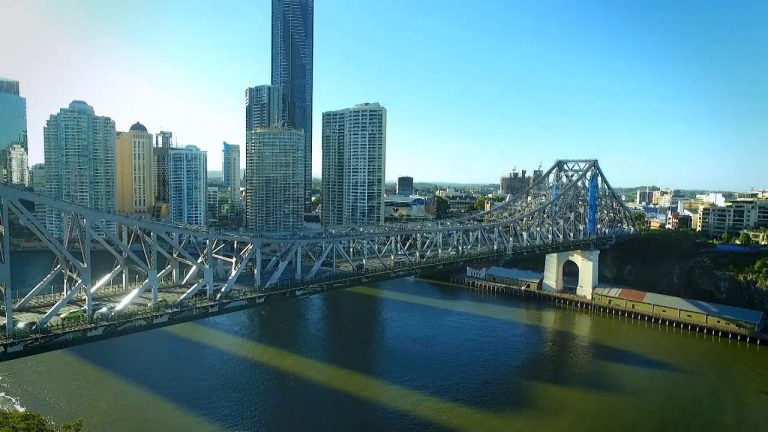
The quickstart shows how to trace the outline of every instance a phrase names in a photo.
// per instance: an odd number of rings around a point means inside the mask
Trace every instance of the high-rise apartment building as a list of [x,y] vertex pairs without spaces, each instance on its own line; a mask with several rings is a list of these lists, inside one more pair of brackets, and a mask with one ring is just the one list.
[[531,183],[531,178],[526,176],[526,169],[519,172],[513,169],[513,171],[507,176],[500,177],[500,194],[505,195],[516,195],[521,193],[529,187]]
[[229,193],[229,214],[236,214],[241,206],[240,191],[240,149],[239,145],[223,142],[223,182],[225,187]]
[[33,192],[43,195],[47,195],[46,186],[46,168],[44,163],[40,163],[32,166],[30,170],[30,181]]
[[27,150],[22,145],[14,143],[1,152],[0,159],[5,171],[5,181],[9,183],[18,185],[29,186],[29,175]]
[[153,209],[155,198],[155,177],[153,147],[153,137],[142,124],[136,122],[128,132],[122,132],[118,133],[116,145],[116,174],[117,196],[117,209],[122,212],[149,215]]
[[322,223],[324,227],[376,225],[383,223],[384,211],[383,203],[386,148],[386,110],[377,103],[356,104],[353,108],[323,113],[322,128]]
[[736,234],[745,229],[768,228],[768,199],[747,198],[727,200],[723,206],[708,204],[699,205],[696,230],[713,237],[719,237],[726,233],[731,234]]
[[304,184],[304,133],[300,130],[276,127],[257,129],[248,133],[246,155],[246,224],[248,229],[257,232],[288,232],[303,230]]
[[218,220],[219,216],[219,188],[215,186],[208,186],[206,195],[207,205],[207,219],[209,222],[214,220]]
[[196,147],[190,145],[183,148],[170,148],[168,154],[168,173],[169,217],[172,222],[183,224],[205,226],[207,209],[207,154]]
[[[115,212],[115,144],[116,134],[114,121],[110,117],[96,116],[92,107],[82,101],[73,101],[68,108],[62,108],[58,114],[51,115],[44,129],[44,153],[46,172],[46,188],[49,196],[91,208],[111,212]],[[62,213],[49,208],[46,217],[48,229],[57,237],[61,237],[68,222],[62,218]],[[114,232],[114,224],[108,224],[107,229]]]
[[413,184],[413,178],[408,176],[401,176],[403,177],[398,177],[397,181],[396,192],[398,195],[409,196],[414,193]]
[[153,150],[153,157],[154,161],[153,166],[154,174],[155,178],[154,183],[154,197],[155,205],[153,211],[153,217],[166,219],[168,215],[169,192],[168,171],[168,155],[172,145],[172,133],[168,131],[160,131],[155,136],[155,146]]
[[285,120],[287,127],[303,130],[305,142],[304,151],[304,197],[305,205],[309,204],[311,199],[312,129],[313,60],[313,32],[314,0],[272,0],[272,85],[283,89]]
[[[26,102],[25,98],[19,96],[19,82],[4,78],[0,78],[0,181],[5,182],[28,185],[28,165],[22,165],[21,161],[26,161],[26,155],[28,150],[27,135]],[[19,155],[21,149],[24,153],[24,156]],[[11,149],[12,145],[17,148]],[[21,183],[26,179],[26,183]]]
[[245,93],[246,117],[246,132],[261,128],[269,127],[282,124],[285,120],[284,104],[284,98],[282,88],[278,86],[268,85],[262,85],[248,88]]
[[[30,183],[32,188],[35,193],[43,195],[47,195],[46,184],[46,171],[45,164],[42,163],[31,166],[30,170]],[[37,219],[43,223],[45,223],[46,217],[46,213],[45,206],[39,203],[35,203],[35,215]]]

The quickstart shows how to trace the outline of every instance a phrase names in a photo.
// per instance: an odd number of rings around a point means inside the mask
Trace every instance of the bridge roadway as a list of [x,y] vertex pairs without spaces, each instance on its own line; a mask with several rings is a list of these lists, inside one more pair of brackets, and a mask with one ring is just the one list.
[[[5,299],[0,309],[6,320],[0,360],[22,356],[94,340],[246,308],[263,302],[365,283],[372,280],[412,276],[431,271],[527,253],[561,252],[605,247],[621,237],[635,233],[631,214],[608,184],[596,160],[560,160],[527,189],[492,210],[460,219],[421,224],[402,224],[300,233],[236,233],[189,227],[96,210],[0,184],[0,283]],[[55,257],[51,272],[29,286],[17,287],[11,275],[13,234],[25,237],[33,233]],[[115,264],[106,274],[95,274],[90,254],[98,247],[113,257]],[[112,314],[96,314],[102,302],[118,301]],[[46,210],[46,220],[41,220],[29,208],[41,206]],[[66,315],[83,308],[86,319],[78,320]],[[216,279],[216,270],[225,269],[225,276]],[[49,287],[58,294],[42,295]],[[241,283],[252,276],[246,288]]]

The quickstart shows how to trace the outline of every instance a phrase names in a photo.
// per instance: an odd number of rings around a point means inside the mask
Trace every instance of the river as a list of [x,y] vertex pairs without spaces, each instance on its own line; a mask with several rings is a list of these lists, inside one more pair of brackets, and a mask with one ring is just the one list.
[[61,422],[82,417],[89,431],[179,431],[498,430],[764,430],[768,401],[768,348],[636,321],[588,314],[526,299],[486,295],[416,279],[406,278],[265,305],[253,309],[7,362],[0,364],[0,398],[6,406],[16,404]]

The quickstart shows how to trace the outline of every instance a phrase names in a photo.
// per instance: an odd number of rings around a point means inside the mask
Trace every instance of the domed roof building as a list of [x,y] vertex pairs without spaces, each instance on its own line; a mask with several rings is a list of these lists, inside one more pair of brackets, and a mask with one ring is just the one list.
[[129,130],[130,131],[138,131],[147,132],[147,128],[145,126],[138,122],[137,122],[131,126]]

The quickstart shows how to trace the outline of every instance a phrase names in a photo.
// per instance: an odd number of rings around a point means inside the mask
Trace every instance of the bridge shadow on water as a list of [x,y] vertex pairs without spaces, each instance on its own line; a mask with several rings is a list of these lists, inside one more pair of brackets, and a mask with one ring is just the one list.
[[[599,361],[655,372],[681,372],[672,365],[632,351],[605,345],[543,322],[541,306],[528,307],[482,298],[480,302],[469,293],[454,289],[417,290],[393,288],[386,284],[381,296],[338,291],[294,301],[279,303],[177,327],[207,329],[226,346],[216,345],[212,339],[182,337],[172,328],[141,333],[69,349],[76,357],[112,373],[209,421],[228,429],[247,430],[444,430],[427,418],[375,402],[351,388],[335,387],[306,379],[305,370],[275,368],[281,361],[298,368],[302,361],[317,362],[318,373],[337,373],[340,380],[348,370],[380,383],[383,391],[389,384],[433,398],[488,413],[531,409],[540,402],[531,397],[532,383],[544,383],[580,391],[625,394],[632,390],[600,373]],[[590,316],[552,311],[557,327],[584,325]],[[266,347],[274,358],[253,359],[241,354],[253,351],[255,346]],[[382,294],[419,292],[409,301],[391,300]],[[397,398],[399,390],[387,395]],[[463,308],[472,301],[472,309]]]

